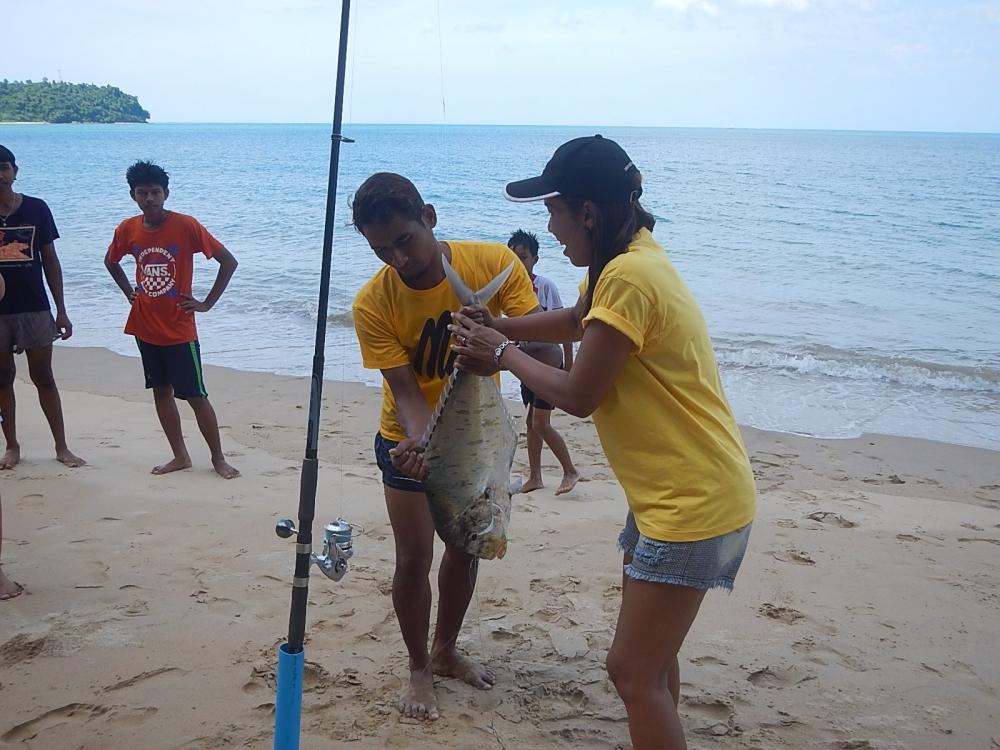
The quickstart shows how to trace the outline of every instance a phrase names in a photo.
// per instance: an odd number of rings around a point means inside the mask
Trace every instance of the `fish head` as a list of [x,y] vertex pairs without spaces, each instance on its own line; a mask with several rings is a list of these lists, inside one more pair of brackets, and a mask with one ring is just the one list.
[[502,559],[506,551],[507,542],[506,533],[496,533],[497,526],[504,528],[508,519],[511,501],[510,486],[507,482],[498,482],[490,480],[480,491],[478,496],[470,507],[478,509],[477,518],[468,531],[466,550],[480,559]]

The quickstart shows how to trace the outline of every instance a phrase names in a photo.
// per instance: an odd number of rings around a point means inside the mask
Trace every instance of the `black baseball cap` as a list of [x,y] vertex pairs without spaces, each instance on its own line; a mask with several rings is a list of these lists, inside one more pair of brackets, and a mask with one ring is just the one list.
[[16,163],[14,155],[6,146],[0,145],[0,162],[9,162],[12,166],[16,166]]
[[637,200],[642,191],[636,178],[638,169],[619,144],[598,134],[571,140],[560,146],[549,160],[540,176],[509,183],[505,191],[506,199],[517,202],[529,202],[557,196],[573,199],[600,202],[631,202]]

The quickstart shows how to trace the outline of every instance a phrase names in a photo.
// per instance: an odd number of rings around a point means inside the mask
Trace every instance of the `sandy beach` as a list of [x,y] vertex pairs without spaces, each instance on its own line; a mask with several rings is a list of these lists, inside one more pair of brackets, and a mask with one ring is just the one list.
[[[224,447],[244,477],[226,482],[214,474],[189,409],[182,410],[194,469],[156,478],[148,470],[169,454],[136,360],[102,350],[57,347],[54,368],[62,392],[70,447],[90,463],[75,471],[58,464],[22,359],[17,387],[22,464],[0,476],[4,510],[3,569],[28,592],[0,606],[0,748],[263,748],[271,746],[276,649],[286,629],[294,546],[274,535],[274,521],[296,513],[308,394],[307,380],[206,367],[206,383],[222,424]],[[998,750],[1000,735],[1000,454],[983,450],[872,434],[845,441],[745,430],[758,481],[759,513],[734,594],[710,593],[682,652],[682,714],[691,748],[827,748],[843,750]],[[327,382],[321,436],[317,523],[342,516],[362,526],[348,576],[336,584],[314,571],[311,581],[301,746],[375,748],[629,748],[624,711],[602,668],[619,604],[621,566],[615,540],[625,514],[624,499],[604,460],[591,421],[554,416],[587,480],[565,497],[552,495],[559,476],[551,453],[544,453],[547,488],[515,498],[507,558],[485,563],[459,645],[497,669],[497,688],[483,693],[455,680],[439,681],[440,720],[430,725],[399,718],[394,703],[406,669],[405,652],[388,596],[393,568],[392,539],[370,446],[381,393],[359,385]],[[523,431],[523,408],[510,405]]]

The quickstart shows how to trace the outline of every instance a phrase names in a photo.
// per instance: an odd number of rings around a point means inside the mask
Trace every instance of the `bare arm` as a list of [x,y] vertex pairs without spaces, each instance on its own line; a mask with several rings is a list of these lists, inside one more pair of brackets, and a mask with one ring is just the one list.
[[5,295],[5,290],[6,290],[4,277],[0,273],[0,300],[2,300]]
[[62,268],[52,242],[41,247],[41,255],[44,274],[56,308],[56,327],[62,339],[68,339],[72,334],[72,325],[67,315],[65,307]]
[[106,268],[130,303],[135,301],[136,293],[126,273],[118,261],[112,259],[110,251],[106,254],[104,263]]
[[582,319],[580,302],[572,308],[562,308],[550,311],[540,311],[517,317],[506,317],[502,318],[490,316],[485,307],[463,307],[461,313],[465,316],[497,330],[512,340],[557,343],[561,344],[565,342],[581,340],[582,330],[579,324]]
[[422,455],[419,451],[419,442],[430,421],[431,411],[424,400],[423,395],[416,380],[412,367],[407,365],[381,371],[393,394],[396,406],[396,416],[407,437],[389,452],[393,463],[403,474],[417,480],[424,480],[427,472]]
[[204,301],[199,301],[192,297],[184,295],[184,300],[178,305],[182,309],[189,312],[207,312],[218,302],[229,283],[238,266],[238,262],[228,249],[221,247],[213,253],[212,258],[217,261],[220,265],[215,282]]
[[422,436],[430,420],[431,412],[425,401],[411,366],[407,365],[396,368],[381,370],[393,394],[396,406],[397,419],[409,438],[418,439]]
[[[607,395],[633,348],[632,342],[623,334],[605,323],[595,320],[586,329],[575,363],[569,372],[541,363],[512,346],[507,346],[503,351],[500,364],[511,372],[541,398],[575,416],[588,417]],[[454,319],[455,333],[465,342],[454,347],[459,356],[455,365],[464,369],[476,369],[485,361],[491,361],[495,349],[505,338],[505,334],[476,323],[471,318],[458,314]],[[554,311],[531,317],[536,318],[561,312]]]

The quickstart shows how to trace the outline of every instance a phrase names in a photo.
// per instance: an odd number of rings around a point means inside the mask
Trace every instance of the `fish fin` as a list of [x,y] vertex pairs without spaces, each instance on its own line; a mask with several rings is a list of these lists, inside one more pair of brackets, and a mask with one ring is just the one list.
[[420,445],[421,449],[426,449],[443,412],[445,406],[458,378],[461,374],[460,370],[455,368],[448,378],[430,418],[420,441]]
[[490,282],[474,294],[475,303],[482,305],[486,305],[489,301],[497,292],[510,275],[514,268],[514,263],[512,263]]
[[445,274],[453,291],[462,305],[469,305],[474,304],[476,295],[465,283],[455,270],[452,267],[446,257],[442,253],[442,261]]

